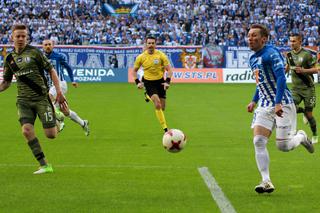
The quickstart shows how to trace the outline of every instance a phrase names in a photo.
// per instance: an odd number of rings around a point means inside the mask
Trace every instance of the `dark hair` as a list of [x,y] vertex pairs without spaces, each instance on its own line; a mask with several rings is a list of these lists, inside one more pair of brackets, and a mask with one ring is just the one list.
[[147,35],[145,40],[147,41],[147,39],[152,39],[156,40],[156,37],[154,35],[150,34]]
[[259,24],[254,24],[250,26],[250,29],[260,29],[260,32],[261,36],[268,38],[269,38],[269,31],[265,25]]
[[13,32],[16,30],[27,30],[28,29],[26,25],[24,24],[15,24],[14,26],[13,24],[12,31]]
[[293,37],[298,37],[298,39],[302,41],[303,39],[303,35],[299,33],[290,33],[290,35],[288,36]]

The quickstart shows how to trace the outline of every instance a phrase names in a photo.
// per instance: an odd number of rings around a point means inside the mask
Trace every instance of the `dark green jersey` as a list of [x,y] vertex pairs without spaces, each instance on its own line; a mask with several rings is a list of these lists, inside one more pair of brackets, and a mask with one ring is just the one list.
[[303,89],[311,87],[314,85],[313,74],[299,73],[298,75],[294,70],[296,66],[298,66],[307,69],[314,67],[316,63],[316,57],[312,57],[314,56],[307,50],[303,48],[297,53],[295,53],[292,49],[287,55],[287,63],[289,66],[291,71],[292,81],[292,88],[299,89]]
[[4,75],[3,77],[5,81],[11,82],[14,74],[17,79],[17,83],[18,93],[17,98],[20,99],[37,100],[47,96],[48,90],[45,77],[44,76],[44,71],[50,71],[53,67],[48,60],[39,49],[30,45],[27,45],[22,52],[18,54],[14,51],[7,55],[4,61]]

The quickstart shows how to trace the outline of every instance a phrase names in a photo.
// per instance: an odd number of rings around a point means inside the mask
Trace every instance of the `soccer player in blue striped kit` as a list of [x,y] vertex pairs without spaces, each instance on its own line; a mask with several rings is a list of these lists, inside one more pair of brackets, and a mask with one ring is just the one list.
[[[53,51],[54,46],[54,42],[51,40],[47,39],[42,42],[43,49],[47,58],[48,58],[55,68],[56,71],[59,78],[60,86],[62,90],[64,96],[67,92],[67,83],[64,76],[63,69],[65,67],[68,73],[68,74],[73,86],[77,89],[78,85],[74,80],[72,70],[68,63],[66,61],[65,57],[57,52]],[[64,115],[68,117],[73,121],[77,123],[82,127],[84,131],[86,136],[88,136],[90,132],[89,128],[89,124],[88,120],[84,120],[79,117],[77,113],[69,109],[69,107],[65,110],[61,110]],[[52,101],[53,102],[54,102],[56,95],[56,91],[54,87],[53,87],[50,79],[48,79],[49,89],[49,95]],[[63,124],[59,124],[63,127],[65,125]],[[60,127],[60,131],[62,130]]]
[[[249,48],[255,52],[250,58],[250,66],[256,77],[256,90],[253,98],[246,108],[248,112],[254,112],[252,125],[254,137],[253,141],[255,149],[255,156],[257,165],[263,181],[255,187],[255,191],[259,193],[269,193],[273,192],[275,188],[271,181],[269,171],[269,155],[266,147],[268,140],[271,135],[273,128],[276,128],[276,144],[279,150],[287,152],[292,150],[301,144],[306,148],[308,152],[313,153],[314,147],[303,130],[296,131],[296,109],[290,92],[286,85],[285,68],[285,62],[279,51],[273,46],[266,45],[269,35],[268,29],[263,25],[257,24],[253,24],[248,33],[248,40]],[[258,104],[258,106],[254,111],[254,107]]]

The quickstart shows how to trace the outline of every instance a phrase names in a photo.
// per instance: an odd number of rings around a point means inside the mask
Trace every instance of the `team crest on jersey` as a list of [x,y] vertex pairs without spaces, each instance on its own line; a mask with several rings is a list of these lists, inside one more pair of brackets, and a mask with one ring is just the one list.
[[160,59],[154,59],[153,63],[154,61],[154,64],[158,65],[156,64],[159,64],[160,61],[158,60]]
[[20,57],[18,59],[17,57],[17,62],[20,63],[24,60]]
[[183,52],[181,54],[180,59],[182,63],[184,68],[191,69],[196,68],[197,63],[200,61],[201,54],[199,53],[199,49],[183,49]]

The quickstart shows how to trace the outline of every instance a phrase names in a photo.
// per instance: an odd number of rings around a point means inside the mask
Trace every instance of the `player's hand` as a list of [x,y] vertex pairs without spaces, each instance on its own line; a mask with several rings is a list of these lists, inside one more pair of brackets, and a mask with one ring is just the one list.
[[252,113],[255,107],[256,103],[252,101],[253,102],[250,102],[247,106],[247,111],[251,113]]
[[144,86],[143,82],[139,82],[137,85],[138,90],[139,89],[143,89],[144,87]]
[[55,103],[58,103],[60,105],[64,103],[65,101],[66,103],[66,98],[64,96],[61,92],[58,92],[56,98]]
[[67,113],[69,111],[67,101],[63,101],[65,102],[59,103],[60,110],[63,112],[64,115],[66,111]]
[[166,82],[162,83],[163,87],[164,85],[164,90],[170,89],[169,88],[170,86],[171,85]]
[[283,117],[283,112],[282,105],[280,104],[276,104],[275,107],[275,114],[280,117]]
[[301,67],[297,67],[299,66],[295,67],[295,72],[298,73],[303,73],[303,68]]
[[72,86],[75,88],[77,88],[79,86],[77,82],[72,82]]

